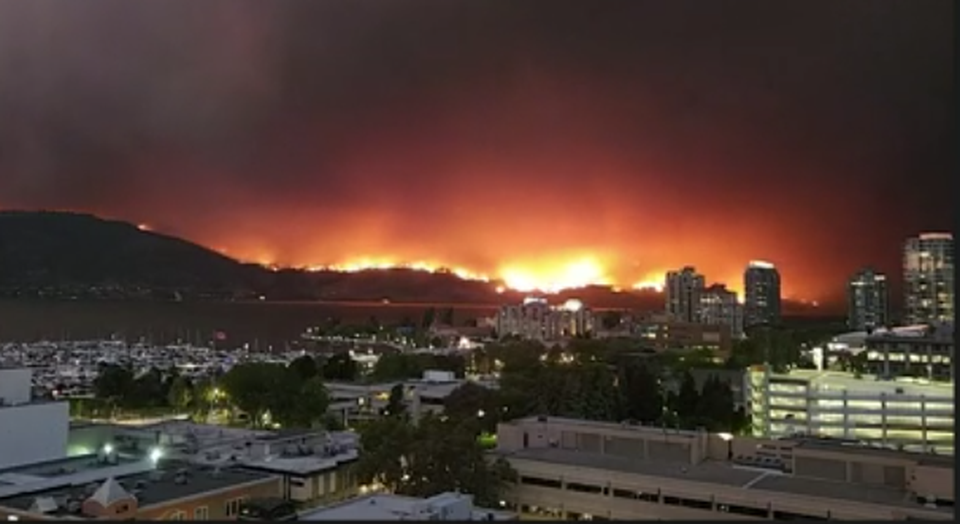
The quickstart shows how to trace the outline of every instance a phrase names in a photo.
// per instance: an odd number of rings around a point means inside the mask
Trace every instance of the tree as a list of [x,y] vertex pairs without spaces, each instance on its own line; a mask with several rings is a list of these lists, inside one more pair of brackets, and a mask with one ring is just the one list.
[[326,359],[321,368],[321,374],[324,380],[331,381],[353,382],[360,376],[360,370],[359,366],[347,352],[341,352],[333,355]]
[[273,419],[285,421],[296,421],[298,417],[296,404],[300,401],[298,397],[301,385],[296,375],[287,366],[265,363],[243,363],[232,367],[221,379],[222,386],[234,406],[247,413],[253,426],[258,428],[263,424],[265,415],[270,414]]
[[299,393],[293,403],[294,409],[288,411],[284,410],[280,411],[281,415],[276,418],[277,422],[286,427],[312,428],[325,420],[330,402],[329,393],[322,380],[319,376],[314,376],[300,383]]
[[391,388],[388,399],[388,403],[385,409],[385,415],[391,417],[404,418],[407,414],[407,408],[404,396],[404,384],[396,384]]
[[178,375],[172,380],[167,392],[167,401],[170,406],[179,412],[186,411],[192,405],[194,392],[192,383],[188,378]]
[[457,420],[427,414],[415,425],[406,419],[384,418],[364,425],[360,431],[363,450],[357,465],[357,474],[360,481],[366,483],[376,479],[397,494],[418,497],[428,497],[447,491],[459,491],[472,494],[477,505],[489,507],[497,504],[506,482],[515,477],[515,472],[503,461],[489,462],[473,428]]
[[629,359],[621,364],[619,376],[619,387],[623,409],[623,418],[635,420],[647,424],[651,424],[660,419],[663,413],[663,397],[657,375],[652,372],[647,365],[634,359]]
[[674,402],[673,409],[681,421],[688,421],[696,417],[697,413],[697,409],[700,402],[700,394],[695,381],[692,375],[689,371],[685,371],[682,376],[679,390]]
[[426,330],[430,329],[433,325],[436,319],[436,309],[433,307],[428,307],[423,313],[421,321],[421,329]]
[[376,381],[385,382],[412,379],[421,377],[424,369],[421,364],[422,360],[415,355],[396,352],[383,354],[377,361],[371,373],[371,377]]
[[115,406],[125,405],[128,404],[128,397],[134,386],[134,378],[133,371],[128,367],[111,364],[100,366],[99,372],[93,383],[94,394],[96,398],[101,399]]
[[455,322],[455,315],[454,308],[450,307],[446,307],[442,312],[440,318],[440,322],[445,325],[453,326]]
[[487,433],[495,433],[497,425],[500,421],[503,407],[496,392],[480,385],[468,381],[451,392],[444,400],[444,414],[450,418],[464,422],[475,421],[479,430]]
[[314,357],[310,355],[305,354],[288,363],[290,368],[301,380],[306,381],[319,375],[320,370]]

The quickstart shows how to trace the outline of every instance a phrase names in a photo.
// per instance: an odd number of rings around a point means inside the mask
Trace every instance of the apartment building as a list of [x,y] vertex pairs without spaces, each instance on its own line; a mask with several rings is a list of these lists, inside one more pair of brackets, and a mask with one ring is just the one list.
[[744,274],[745,320],[745,327],[779,324],[781,318],[781,279],[779,271],[773,264],[763,261],[751,261],[746,269]]
[[743,305],[739,303],[736,293],[727,289],[723,284],[715,284],[704,289],[700,295],[699,312],[700,316],[699,322],[711,325],[723,325],[728,327],[731,336],[735,339],[741,339],[744,335],[744,314]]
[[857,272],[849,279],[847,288],[848,308],[847,325],[854,330],[870,330],[884,327],[890,324],[888,289],[886,276],[869,268],[865,268]]
[[953,322],[955,289],[954,274],[954,243],[952,233],[924,233],[907,240],[904,246],[903,266],[905,290],[906,322],[910,324],[918,324],[934,322]]
[[954,324],[953,322],[875,330],[865,338],[867,366],[870,373],[885,377],[909,375],[922,377],[931,380],[954,381]]
[[551,341],[586,335],[593,332],[595,320],[591,310],[578,300],[572,299],[559,306],[551,306],[544,298],[526,298],[521,305],[506,305],[500,308],[495,320],[497,334],[501,337],[514,336],[532,340]]
[[507,459],[518,474],[518,479],[505,496],[506,505],[526,516],[586,520],[606,519],[669,520],[907,520],[953,520],[953,459],[810,440],[775,440],[548,417],[533,417],[499,425],[497,454]]
[[0,471],[0,519],[9,521],[26,520],[236,520],[241,504],[247,499],[280,496],[280,479],[272,475],[230,467],[221,468],[140,455],[124,455],[114,449],[91,455],[71,457]]
[[701,315],[700,309],[701,305],[701,296],[705,287],[705,279],[703,275],[698,273],[694,267],[688,266],[679,270],[669,271],[666,275],[664,288],[666,301],[666,312],[673,320],[690,323],[699,322]]
[[930,383],[911,379],[881,380],[874,376],[857,377],[847,373],[807,370],[796,370],[783,374],[773,373],[767,366],[755,366],[749,370],[749,407],[755,437],[784,437],[797,434],[859,440],[884,446],[952,454],[954,443],[954,399],[952,383]]

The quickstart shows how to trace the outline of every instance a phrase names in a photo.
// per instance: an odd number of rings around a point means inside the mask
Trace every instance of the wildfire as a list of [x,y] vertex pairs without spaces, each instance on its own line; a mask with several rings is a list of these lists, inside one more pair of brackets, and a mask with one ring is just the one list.
[[399,269],[405,269],[430,273],[449,273],[466,280],[473,280],[487,282],[491,280],[488,276],[465,269],[456,267],[452,268],[441,265],[423,261],[405,262],[399,262],[387,259],[362,258],[337,264],[307,267],[308,271],[334,271],[351,273],[372,270]]
[[507,287],[514,290],[525,292],[539,291],[553,293],[566,289],[577,288],[592,285],[610,285],[609,278],[603,265],[591,256],[564,263],[556,263],[544,262],[512,266],[508,266],[501,271],[501,277]]

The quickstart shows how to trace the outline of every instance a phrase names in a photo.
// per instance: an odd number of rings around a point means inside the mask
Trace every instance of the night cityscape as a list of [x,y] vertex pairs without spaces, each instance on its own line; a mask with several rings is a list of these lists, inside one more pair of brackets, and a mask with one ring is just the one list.
[[953,520],[955,287],[952,178],[955,171],[952,3],[945,0],[730,1],[328,0],[7,1],[0,7],[0,520],[876,520]]

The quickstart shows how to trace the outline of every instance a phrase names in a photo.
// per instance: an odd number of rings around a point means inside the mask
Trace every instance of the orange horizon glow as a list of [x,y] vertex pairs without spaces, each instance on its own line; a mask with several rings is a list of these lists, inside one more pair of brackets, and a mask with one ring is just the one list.
[[[499,270],[491,274],[441,263],[424,261],[404,261],[397,257],[381,257],[371,256],[359,257],[332,264],[294,265],[287,266],[312,272],[329,271],[348,273],[376,270],[403,269],[435,274],[448,273],[465,280],[496,283],[496,293],[502,293],[508,290],[549,294],[592,286],[606,286],[618,292],[625,290],[664,292],[667,270],[646,272],[639,281],[629,284],[630,280],[614,278],[608,264],[604,263],[600,257],[587,254],[580,254],[575,256],[543,257],[502,264]],[[742,285],[738,279],[720,281],[742,298]],[[274,271],[283,266],[261,257],[253,262]]]

